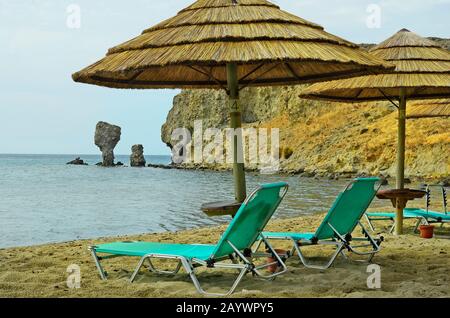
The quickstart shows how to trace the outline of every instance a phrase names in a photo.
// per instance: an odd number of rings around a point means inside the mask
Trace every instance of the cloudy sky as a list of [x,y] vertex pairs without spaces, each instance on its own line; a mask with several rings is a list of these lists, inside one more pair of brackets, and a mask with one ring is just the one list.
[[[69,75],[104,56],[107,49],[137,35],[143,30],[174,14],[194,0],[167,0],[163,1],[147,0],[0,0],[0,153],[53,153],[82,154],[99,153],[93,142],[93,134],[96,122],[102,119],[122,126],[122,139],[117,148],[117,153],[128,154],[132,144],[143,143],[147,154],[164,154],[169,152],[160,140],[160,127],[164,122],[177,90],[156,90],[138,91],[116,90],[74,83]],[[450,37],[449,28],[450,0],[273,0],[284,9],[311,21],[321,24],[330,32],[355,42],[380,42],[402,28],[406,27],[424,36]],[[71,4],[77,4],[81,10],[81,28],[67,27],[68,11]],[[369,28],[366,23],[374,4],[381,8],[381,22],[379,28]]]

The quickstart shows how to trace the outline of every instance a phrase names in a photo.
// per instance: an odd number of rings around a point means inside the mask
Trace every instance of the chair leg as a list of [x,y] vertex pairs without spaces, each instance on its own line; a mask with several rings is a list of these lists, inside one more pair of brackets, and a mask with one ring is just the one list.
[[296,251],[296,250],[295,246],[292,246],[290,253],[290,255],[291,257],[295,255]]
[[[368,262],[371,263],[376,253],[378,253],[381,249],[380,245],[381,243],[375,240],[366,229],[361,222],[359,222],[359,226],[360,226],[365,237],[366,238],[356,238],[353,240],[358,241],[363,241],[367,240],[370,245],[365,245],[368,246],[372,246],[372,251],[366,252],[359,252],[359,251],[355,249],[358,247],[352,247],[349,243],[348,247],[351,251],[357,255],[359,255],[363,256],[368,255],[369,257]],[[382,242],[382,237],[381,240]]]
[[[271,265],[272,264],[265,264],[252,268],[252,272],[260,278],[264,280],[273,280],[278,276],[284,274],[288,269],[285,263],[266,238],[262,236],[262,238],[260,242],[264,242],[265,245],[270,253],[275,257],[278,264],[281,265],[281,270],[270,275],[265,275],[259,270],[265,268]],[[261,244],[259,242],[258,246]]]
[[296,250],[301,261],[305,267],[315,269],[324,270],[330,268],[338,256],[342,252],[344,248],[344,244],[342,243],[336,243],[336,250],[332,255],[329,261],[326,263],[322,265],[318,265],[310,263],[304,255],[301,250],[301,248],[298,243],[294,241],[294,246]]
[[389,232],[390,234],[394,234],[393,233],[395,229],[395,222],[393,219],[392,224],[391,228],[390,226]]
[[[180,261],[175,271],[171,272],[154,270],[155,273],[172,274],[179,271],[182,266],[186,271],[190,277],[197,291],[201,294],[208,296],[221,297],[230,295],[234,292],[238,285],[245,275],[247,273],[251,271],[248,265],[235,264],[224,267],[223,268],[231,269],[230,268],[240,269],[239,274],[232,286],[230,290],[225,293],[211,293],[207,292],[202,288],[200,283],[195,273],[194,267],[190,261],[183,257],[166,257],[158,255],[147,255],[142,257],[132,275],[129,282],[134,282],[140,270],[144,264],[146,260],[150,261],[151,258],[172,259],[176,259]],[[220,268],[222,267],[218,264],[214,267]],[[154,269],[153,265],[151,265],[151,269]]]
[[152,262],[150,257],[148,257],[147,260],[148,260],[149,268],[150,271],[156,273],[161,274],[174,275],[178,273],[182,266],[182,264],[180,260],[179,259],[175,269],[171,271],[159,270],[154,266]]
[[206,291],[202,288],[200,283],[195,272],[195,270],[190,262],[186,259],[181,259],[184,268],[189,275],[196,289],[200,294],[211,297],[223,297],[231,295],[236,289],[239,284],[245,275],[250,271],[247,265],[239,265],[240,270],[239,274],[236,279],[233,283],[232,287],[225,293],[210,293]]
[[130,279],[130,282],[133,283],[136,277],[144,263],[147,259],[147,256],[145,256],[141,258],[139,262]]
[[101,265],[100,261],[96,253],[95,248],[90,248],[91,254],[93,258],[97,269],[99,273],[102,280],[107,280],[107,275],[102,266]]
[[349,258],[345,253],[345,249],[342,249],[340,253],[340,254],[344,259],[348,260]]
[[[180,259],[171,257],[156,257],[153,255],[146,255],[142,257],[132,275],[130,279],[131,284],[135,280],[137,275],[144,264],[146,260],[147,261],[149,265],[149,270],[152,272],[159,274],[174,275],[178,273],[181,268],[182,264],[182,262]],[[156,269],[151,260],[152,257],[157,258],[174,259],[178,259],[178,263],[176,268],[172,271],[165,271]]]
[[375,228],[373,223],[367,214],[364,214],[367,222],[372,232],[375,232]]
[[239,264],[239,262],[235,256],[234,255],[230,255],[230,259],[233,264]]
[[263,241],[263,239],[261,238],[259,238],[256,245],[255,246],[252,251],[254,253],[256,253],[259,249],[260,248]]
[[418,218],[418,219],[415,226],[414,231],[414,233],[419,233],[419,228],[423,221],[423,219],[422,218]]

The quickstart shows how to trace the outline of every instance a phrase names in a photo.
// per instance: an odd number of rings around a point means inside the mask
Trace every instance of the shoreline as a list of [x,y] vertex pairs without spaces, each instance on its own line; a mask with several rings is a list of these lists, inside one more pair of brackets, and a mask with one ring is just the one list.
[[[106,239],[112,240],[116,239],[120,239],[126,237],[138,237],[152,235],[162,235],[160,234],[187,232],[199,229],[218,228],[225,226],[231,221],[230,217],[229,220],[220,223],[216,225],[213,225],[201,227],[196,227],[176,230],[174,231],[167,230],[150,232],[136,233],[132,233],[120,235],[105,236],[85,238],[78,238],[74,240],[67,240],[51,242],[46,242],[34,244],[3,247],[0,246],[0,253],[2,250],[13,249],[29,248],[40,247],[44,247],[52,245],[69,244],[75,242],[82,242],[99,240]],[[308,215],[304,215],[297,217],[279,217],[281,218],[274,217],[272,221],[282,221],[289,220],[297,218],[310,217],[314,218],[317,217],[323,217],[323,212],[313,212]],[[216,217],[207,217],[210,218],[218,218]],[[387,209],[391,209],[388,206]]]
[[[395,177],[387,173],[371,174],[363,170],[345,171],[311,170],[301,168],[295,169],[282,167],[273,175],[284,176],[297,176],[307,178],[332,180],[349,179],[360,177],[365,177],[376,176],[387,181],[390,183],[395,183]],[[118,161],[113,167],[130,168],[148,168],[168,170],[196,171],[219,172],[232,172],[232,167],[225,164],[196,164],[192,163],[186,164],[178,164],[170,163],[166,164],[156,163],[148,163],[144,166],[140,167],[131,167],[130,163],[123,163],[122,161]],[[405,176],[406,184],[415,183],[427,183],[440,184],[446,186],[450,186],[450,175],[410,175]],[[245,173],[252,173],[261,174],[261,170],[250,165],[245,165]],[[148,157],[154,156],[158,157],[160,155],[148,155]],[[83,155],[72,155],[82,158]],[[91,166],[99,166],[99,164],[92,164]],[[124,155],[116,155],[120,157]],[[77,164],[82,166],[82,164]]]
[[[0,249],[0,297],[195,297],[201,297],[196,292],[188,277],[182,273],[173,277],[142,273],[134,284],[129,284],[128,279],[139,258],[120,258],[108,260],[104,264],[110,279],[101,282],[87,247],[99,243],[126,240],[137,240],[161,242],[191,243],[210,244],[216,242],[227,225],[222,225],[182,231],[100,238],[23,247]],[[266,282],[255,279],[248,274],[238,288],[233,297],[450,297],[450,279],[447,274],[450,263],[450,240],[438,238],[425,240],[412,233],[414,221],[407,221],[407,234],[400,237],[384,234],[385,240],[382,251],[373,260],[382,267],[382,287],[378,290],[368,289],[366,285],[367,275],[367,264],[347,261],[340,257],[335,266],[325,271],[320,271],[304,268],[296,258],[288,259],[289,272],[272,282]],[[311,216],[272,220],[267,229],[274,231],[313,231],[322,219],[324,214],[316,214]],[[227,288],[234,275],[231,271],[200,272],[200,279],[208,289]],[[67,267],[73,263],[81,267],[81,289],[69,289],[66,284],[67,276]],[[311,249],[309,254],[322,258],[330,253],[329,249],[318,247]],[[437,230],[450,237],[450,228]],[[285,244],[277,244],[277,247],[286,248]]]
[[[289,169],[289,170],[280,169],[275,175],[282,176],[296,176],[306,178],[336,180],[344,179],[347,180],[353,179],[359,177],[370,177],[370,174],[366,174],[365,172],[329,172],[307,171],[302,169],[294,170]],[[146,167],[157,169],[177,170],[196,171],[221,172],[232,172],[232,168],[219,166],[215,166],[211,167],[202,165],[181,165],[169,164],[165,165],[161,164],[148,164]],[[450,186],[450,176],[416,176],[412,175],[405,178],[408,183],[432,182],[442,184],[446,186]],[[390,183],[395,183],[395,177],[380,175],[378,177],[387,181]],[[259,170],[246,167],[245,170],[246,173],[259,173]]]

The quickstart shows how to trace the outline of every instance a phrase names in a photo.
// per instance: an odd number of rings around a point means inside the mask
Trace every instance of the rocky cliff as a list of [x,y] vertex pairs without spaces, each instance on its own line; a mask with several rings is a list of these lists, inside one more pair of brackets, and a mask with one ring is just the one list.
[[[396,142],[397,138],[396,109],[386,101],[375,104],[346,104],[319,102],[300,99],[301,86],[293,87],[277,87],[244,89],[241,93],[244,127],[280,128],[280,146],[289,154],[281,162],[281,167],[284,172],[326,176],[342,175],[371,174],[395,175]],[[450,119],[420,119],[407,122],[407,151],[406,156],[407,166],[406,175],[411,177],[442,178],[450,175]],[[162,140],[171,148],[171,134],[174,129],[180,127],[192,129],[195,120],[202,119],[204,128],[224,128],[228,126],[228,115],[225,92],[210,90],[185,90],[174,98],[173,107],[168,116],[167,121],[162,128]],[[204,164],[200,167],[215,169],[226,169],[231,167],[224,165],[208,165]]]

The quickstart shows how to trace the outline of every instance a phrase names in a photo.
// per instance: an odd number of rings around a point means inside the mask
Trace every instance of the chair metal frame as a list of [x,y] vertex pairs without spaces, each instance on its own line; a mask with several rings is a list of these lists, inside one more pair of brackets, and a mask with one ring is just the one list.
[[[342,255],[345,259],[349,259],[344,253],[346,250],[360,256],[369,256],[367,262],[371,262],[373,258],[381,249],[382,237],[378,239],[373,238],[360,221],[358,224],[361,228],[365,238],[359,237],[355,238],[339,233],[329,222],[328,224],[333,230],[335,237],[334,239],[326,240],[320,240],[316,242],[315,240],[297,240],[290,236],[283,237],[277,236],[278,237],[263,236],[264,239],[269,240],[287,240],[292,242],[292,249],[288,256],[291,257],[297,253],[303,265],[308,268],[323,270],[330,268],[338,256]],[[302,247],[312,246],[316,245],[328,245],[335,246],[336,248],[335,252],[331,255],[329,260],[325,263],[320,265],[314,264],[306,257],[302,251]],[[360,242],[367,240],[368,244],[354,246],[350,243],[353,241]],[[372,247],[372,251],[362,252],[360,248]],[[262,240],[258,243],[261,244]]]

